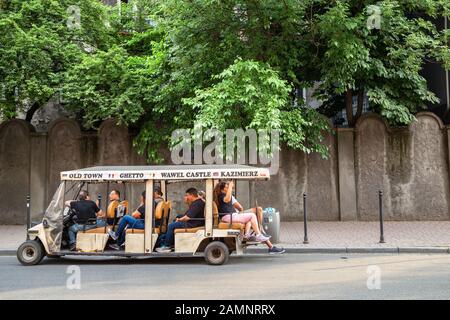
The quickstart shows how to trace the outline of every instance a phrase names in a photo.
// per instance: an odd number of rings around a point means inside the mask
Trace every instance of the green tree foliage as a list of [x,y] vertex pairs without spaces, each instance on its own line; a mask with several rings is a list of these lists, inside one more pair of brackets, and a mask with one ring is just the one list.
[[[325,103],[319,111],[329,116],[334,115],[336,111],[346,108],[349,124],[353,125],[361,114],[364,97],[367,96],[372,110],[378,112],[394,125],[405,125],[414,120],[414,115],[427,101],[436,102],[436,97],[427,88],[426,80],[419,74],[426,60],[450,66],[450,55],[445,33],[437,31],[431,20],[449,13],[449,2],[441,0],[435,1],[353,1],[348,0],[262,1],[183,1],[169,0],[160,5],[164,27],[169,36],[171,51],[167,57],[171,72],[170,83],[173,91],[160,92],[162,96],[176,92],[178,97],[196,95],[184,101],[196,110],[202,110],[193,118],[204,124],[219,126],[228,120],[219,119],[223,114],[217,111],[236,109],[232,114],[245,114],[242,126],[252,123],[255,112],[248,112],[242,101],[232,100],[240,94],[246,93],[232,83],[241,83],[240,78],[246,69],[236,72],[237,66],[249,66],[256,61],[264,63],[252,70],[273,70],[291,89],[286,99],[267,107],[276,115],[283,115],[280,126],[284,139],[290,145],[308,152],[317,151],[324,153],[320,138],[325,126],[323,120],[316,111],[304,107],[304,103],[298,95],[302,88],[317,85],[316,97]],[[251,88],[262,89],[259,76],[252,77],[247,67],[247,96],[252,96]],[[262,93],[257,97],[253,96],[252,102],[258,106],[266,103],[266,96]],[[275,93],[271,90],[269,94],[276,98],[286,96],[285,90]],[[271,121],[259,124],[263,126],[267,124],[278,125],[279,117],[275,116]],[[357,102],[357,113],[353,115],[353,101],[355,97]],[[243,61],[233,66],[237,56]],[[243,119],[232,118],[235,124]]]
[[[81,56],[93,51],[107,48],[112,43],[103,21],[106,12],[104,6],[97,2],[88,0],[1,0],[0,5],[0,114],[5,118],[11,118],[17,116],[18,111],[27,112],[26,119],[30,121],[35,111],[42,106],[60,90],[64,73],[79,62]],[[81,19],[79,27],[75,26],[77,22],[69,7],[74,5],[79,6]]]
[[[325,155],[327,150],[320,144],[321,140],[320,130],[326,130],[328,124],[326,119],[320,116],[313,110],[300,107],[291,107],[289,101],[289,94],[292,89],[287,81],[281,79],[276,71],[272,70],[269,65],[251,60],[245,60],[237,59],[234,63],[220,74],[212,78],[219,80],[219,82],[205,89],[200,89],[195,92],[195,97],[184,99],[184,103],[192,108],[197,113],[195,124],[196,128],[200,127],[205,130],[212,128],[224,132],[229,128],[250,128],[260,130],[280,130],[282,140],[290,146],[308,153],[315,151]],[[312,133],[307,140],[307,132]],[[314,120],[309,118],[316,116]]]
[[162,72],[162,78],[168,85],[161,88],[157,93],[161,100],[157,108],[164,111],[173,110],[175,117],[173,123],[178,127],[192,128],[197,125],[203,128],[235,128],[276,129],[280,130],[282,139],[290,146],[309,152],[317,151],[326,157],[326,149],[321,143],[323,131],[328,127],[326,120],[314,110],[307,109],[298,95],[302,80],[297,73],[304,64],[301,57],[305,55],[308,47],[301,39],[299,32],[304,26],[299,18],[304,15],[307,7],[299,1],[168,1],[160,2],[158,9],[158,15],[161,26],[167,34],[168,52]]
[[[327,11],[313,15],[317,26],[316,39],[320,45],[318,59],[310,62],[318,66],[320,74],[319,98],[323,99],[325,108],[330,107],[346,108],[348,121],[352,126],[361,113],[364,93],[368,96],[369,103],[373,110],[378,112],[394,125],[406,125],[412,121],[416,112],[421,109],[425,102],[437,102],[435,95],[427,89],[427,84],[420,72],[426,60],[445,64],[446,68],[450,67],[449,50],[445,40],[446,34],[438,32],[431,20],[450,11],[449,1],[416,1],[334,1],[323,8]],[[352,110],[352,100],[353,96],[358,96],[358,110],[355,116]],[[368,19],[378,19],[378,26],[368,29]],[[341,100],[344,104],[336,104],[336,100]]]
[[136,3],[123,4],[120,8],[116,7],[109,8],[108,22],[114,37],[114,42],[104,50],[98,50],[93,54],[83,56],[80,62],[65,74],[64,96],[67,107],[74,111],[80,111],[83,116],[83,123],[86,128],[96,128],[100,121],[109,118],[117,119],[119,124],[125,124],[137,130],[138,135],[134,144],[138,151],[142,153],[147,152],[148,159],[154,161],[162,160],[158,152],[159,147],[167,145],[172,132],[175,128],[173,121],[176,111],[159,106],[166,105],[158,94],[166,85],[163,73],[167,52],[167,46],[163,29],[157,26],[152,8],[154,8],[153,1],[142,0]]
[[[450,13],[449,0],[281,0],[134,0],[119,7],[111,7],[108,14],[109,28],[105,29],[104,24],[86,25],[74,35],[63,28],[65,24],[50,23],[53,10],[59,22],[65,18],[64,1],[38,0],[26,1],[36,6],[43,3],[54,6],[54,10],[41,5],[41,24],[31,23],[35,19],[20,12],[29,7],[21,1],[5,0],[8,8],[1,13],[0,26],[6,25],[13,30],[11,19],[26,33],[36,25],[49,25],[50,42],[59,40],[63,45],[46,47],[29,40],[16,31],[16,36],[0,33],[1,47],[9,56],[1,54],[0,75],[11,62],[25,63],[30,73],[7,73],[9,101],[12,106],[11,88],[18,84],[25,84],[24,75],[35,75],[26,98],[43,101],[54,93],[55,84],[64,76],[64,94],[68,107],[82,113],[85,127],[95,127],[100,120],[111,117],[138,130],[135,146],[153,160],[158,158],[158,147],[169,143],[172,130],[179,128],[232,128],[279,129],[284,142],[291,147],[308,152],[318,152],[326,157],[327,150],[322,144],[322,134],[329,128],[323,115],[330,116],[345,108],[351,126],[361,114],[363,101],[367,95],[372,110],[378,112],[394,125],[404,125],[414,120],[414,115],[426,101],[436,101],[420,72],[425,62],[430,61],[450,67],[450,53],[445,32],[438,32],[432,20]],[[324,103],[319,110],[308,108],[302,98],[302,89],[315,85],[316,97]],[[92,4],[92,9],[82,9],[82,21],[99,21],[105,7],[100,4]],[[55,71],[44,66],[56,60],[54,55],[70,61]],[[35,59],[17,58],[16,51],[26,56],[29,51],[25,46],[38,47]],[[77,38],[96,49],[83,51]],[[357,101],[357,113],[353,114],[353,100]],[[80,7],[94,2],[79,0]]]

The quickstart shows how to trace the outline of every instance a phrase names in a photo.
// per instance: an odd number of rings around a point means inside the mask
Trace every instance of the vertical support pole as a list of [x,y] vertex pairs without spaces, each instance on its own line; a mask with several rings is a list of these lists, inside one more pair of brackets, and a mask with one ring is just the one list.
[[97,197],[98,202],[98,206],[101,210],[102,202],[102,195],[100,194],[99,193]]
[[164,201],[167,201],[168,197],[167,196],[167,188],[166,181],[164,180],[162,180],[160,181],[161,191],[163,194]]
[[307,203],[306,205],[307,194],[305,193],[303,193],[303,212],[304,218],[303,216],[304,224],[304,239],[303,243],[305,244],[309,244],[308,236],[307,223]]
[[105,216],[107,222],[108,221],[108,217],[109,201],[110,203],[109,199],[110,187],[110,183],[108,180],[107,184],[106,195],[106,200],[105,202],[106,206],[105,210],[106,214]]
[[154,216],[153,207],[153,194],[154,180],[146,180],[146,186],[145,209],[145,220],[144,241],[144,245],[145,253],[151,253],[153,246],[153,214]]
[[252,207],[253,203],[255,203],[255,182],[256,181],[252,180],[250,181],[249,182],[249,202],[248,207]]
[[214,183],[212,179],[208,179],[207,181],[206,179],[206,202],[205,229],[205,236],[213,236],[213,193]]
[[384,235],[384,231],[383,210],[383,191],[381,190],[379,190],[379,209],[380,227],[380,239],[379,243],[385,243]]
[[27,234],[26,239],[29,240],[30,238],[28,232],[28,230],[31,226],[31,217],[30,208],[31,198],[29,194],[26,198],[27,204],[26,222],[27,226]]

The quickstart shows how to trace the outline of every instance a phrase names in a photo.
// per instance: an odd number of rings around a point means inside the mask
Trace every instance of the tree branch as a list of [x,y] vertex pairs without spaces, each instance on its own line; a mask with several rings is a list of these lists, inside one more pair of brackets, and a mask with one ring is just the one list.
[[41,107],[40,103],[36,102],[33,103],[33,104],[28,111],[27,111],[25,120],[30,123],[36,111]]

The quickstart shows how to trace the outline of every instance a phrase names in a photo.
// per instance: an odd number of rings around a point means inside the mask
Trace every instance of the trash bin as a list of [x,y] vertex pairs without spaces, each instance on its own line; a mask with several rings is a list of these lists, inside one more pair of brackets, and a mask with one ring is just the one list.
[[263,211],[263,227],[266,234],[271,236],[270,242],[274,243],[278,243],[279,241],[280,227],[280,213],[273,208],[265,208]]

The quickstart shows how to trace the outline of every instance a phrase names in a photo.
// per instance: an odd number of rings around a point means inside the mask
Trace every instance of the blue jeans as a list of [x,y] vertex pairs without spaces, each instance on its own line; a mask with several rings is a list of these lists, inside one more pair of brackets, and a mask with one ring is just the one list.
[[168,225],[168,229],[162,242],[163,246],[170,247],[174,244],[174,230],[176,229],[180,229],[185,228],[186,225],[185,222],[173,222]]
[[88,230],[100,227],[105,227],[107,223],[103,220],[97,219],[96,223],[95,225],[91,225],[75,224],[70,227],[69,227],[68,231],[69,237],[69,244],[72,245],[76,243],[76,236],[78,232],[84,230]]
[[118,227],[116,234],[118,237],[117,245],[122,245],[125,241],[125,234],[126,236],[125,229],[127,227],[137,229],[145,229],[145,224],[143,219],[136,219],[131,216],[127,215],[126,215],[121,218]]

